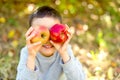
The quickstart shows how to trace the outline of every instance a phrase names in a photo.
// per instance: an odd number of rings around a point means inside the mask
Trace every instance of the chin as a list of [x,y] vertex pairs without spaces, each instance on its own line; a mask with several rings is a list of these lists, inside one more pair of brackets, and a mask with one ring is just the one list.
[[55,48],[54,47],[50,48],[41,47],[43,48],[40,49],[40,53],[45,56],[47,57],[52,56],[55,52]]

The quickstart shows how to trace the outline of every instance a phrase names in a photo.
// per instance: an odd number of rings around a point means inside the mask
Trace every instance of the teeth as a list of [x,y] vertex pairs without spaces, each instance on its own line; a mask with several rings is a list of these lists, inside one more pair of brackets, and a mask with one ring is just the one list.
[[46,46],[46,48],[50,48],[50,46]]
[[46,48],[51,48],[53,46],[45,45],[43,46]]

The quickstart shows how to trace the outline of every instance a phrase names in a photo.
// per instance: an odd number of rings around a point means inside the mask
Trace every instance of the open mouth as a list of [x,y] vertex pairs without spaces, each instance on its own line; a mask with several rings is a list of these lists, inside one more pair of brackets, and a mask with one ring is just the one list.
[[52,48],[54,46],[49,44],[44,44],[43,47],[48,48]]

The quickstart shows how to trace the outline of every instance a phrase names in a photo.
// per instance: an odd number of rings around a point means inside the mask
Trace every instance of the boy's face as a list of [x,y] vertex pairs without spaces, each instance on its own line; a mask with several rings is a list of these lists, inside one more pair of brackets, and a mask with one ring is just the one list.
[[[32,22],[32,27],[36,28],[40,26],[40,25],[44,25],[45,26],[49,29],[55,24],[60,24],[60,21],[57,19],[55,19],[51,17],[45,17],[41,18],[34,18]],[[43,45],[42,46],[39,51],[42,55],[46,56],[50,57],[49,56],[53,55],[53,54],[55,51],[56,50],[53,45],[49,42]]]

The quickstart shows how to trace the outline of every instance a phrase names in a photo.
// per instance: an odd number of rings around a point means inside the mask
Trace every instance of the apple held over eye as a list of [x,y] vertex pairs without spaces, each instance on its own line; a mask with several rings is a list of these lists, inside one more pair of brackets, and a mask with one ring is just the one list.
[[53,42],[60,43],[64,43],[68,38],[67,34],[68,32],[65,25],[61,24],[56,24],[50,28],[50,38]]
[[34,30],[31,34],[36,34],[34,35],[36,36],[31,39],[31,43],[40,42],[43,44],[44,44],[49,40],[50,36],[50,34],[49,29],[44,26],[41,26],[35,29]]

